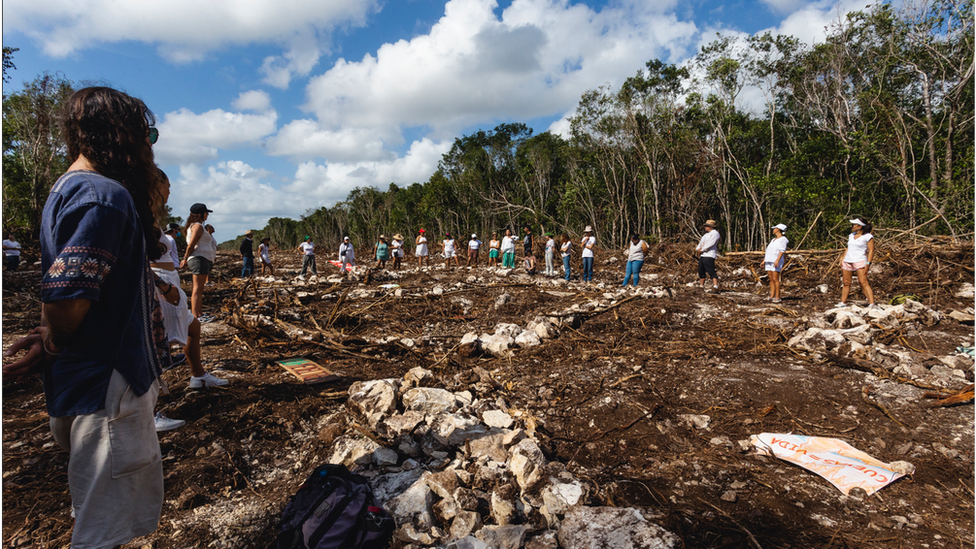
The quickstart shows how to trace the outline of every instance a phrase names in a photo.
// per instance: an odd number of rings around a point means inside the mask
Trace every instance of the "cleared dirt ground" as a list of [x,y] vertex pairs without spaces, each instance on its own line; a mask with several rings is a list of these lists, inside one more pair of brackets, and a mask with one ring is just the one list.
[[[546,456],[599,487],[590,504],[648,508],[662,526],[678,535],[684,547],[824,547],[873,548],[972,547],[974,520],[974,434],[972,401],[951,407],[931,407],[925,388],[838,366],[835,361],[790,349],[785,343],[805,318],[823,312],[839,299],[834,253],[794,260],[784,276],[784,302],[775,306],[763,300],[769,290],[758,279],[761,256],[737,256],[718,260],[725,291],[706,295],[688,286],[696,277],[688,246],[658,246],[645,264],[641,285],[667,288],[665,297],[613,297],[619,305],[536,347],[515,350],[509,358],[463,357],[453,351],[465,332],[490,332],[501,322],[519,323],[601,297],[621,284],[624,263],[607,261],[612,252],[598,254],[595,285],[551,285],[545,277],[501,276],[483,269],[404,271],[395,279],[379,271],[367,282],[294,286],[300,258],[289,253],[275,256],[282,283],[240,281],[236,253],[218,257],[216,284],[207,288],[204,307],[218,318],[204,328],[204,367],[233,382],[225,388],[190,390],[186,365],[164,374],[171,392],[157,406],[169,417],[187,420],[184,428],[160,434],[167,496],[158,532],[127,547],[268,547],[273,543],[283,504],[312,469],[326,458],[345,410],[346,390],[354,381],[401,376],[417,365],[433,370],[441,387],[460,392],[476,384],[475,365],[488,370],[500,387],[479,398],[498,399],[533,418]],[[51,440],[40,377],[3,382],[3,546],[68,548],[72,523],[66,477],[67,454]],[[807,434],[840,438],[883,461],[908,460],[917,471],[867,498],[847,497],[818,476],[786,463],[744,452],[737,442],[762,432]],[[909,292],[940,313],[973,307],[972,300],[952,297],[963,283],[973,283],[973,243],[886,250],[871,277],[879,303]],[[3,275],[3,339],[5,347],[39,322],[38,270]],[[953,354],[957,346],[973,346],[973,325],[945,318],[940,323],[891,334],[887,341],[916,353],[920,361]],[[306,387],[276,364],[277,359],[308,357],[342,377],[335,382]],[[708,428],[697,428],[678,417],[687,414],[708,415]],[[337,271],[320,256],[320,279]],[[254,321],[258,313],[282,321],[265,326]],[[952,381],[950,390],[972,382],[971,368],[966,378]],[[399,283],[400,297],[378,285]],[[501,294],[512,296],[503,306],[494,305]],[[441,285],[443,296],[429,293]]]

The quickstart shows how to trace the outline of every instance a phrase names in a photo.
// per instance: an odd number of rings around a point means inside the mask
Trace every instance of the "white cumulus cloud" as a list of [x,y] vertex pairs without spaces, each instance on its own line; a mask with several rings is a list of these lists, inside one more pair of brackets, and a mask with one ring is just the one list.
[[232,106],[236,109],[244,111],[245,110],[260,112],[265,112],[271,109],[271,102],[270,97],[266,92],[259,90],[250,90],[252,91],[243,92],[233,101]]
[[154,147],[155,156],[160,164],[190,164],[216,159],[220,150],[229,149],[244,145],[254,144],[275,131],[278,114],[274,110],[257,114],[234,113],[216,109],[199,114],[194,113],[185,108],[164,115],[161,122],[157,124],[160,131],[160,139]]

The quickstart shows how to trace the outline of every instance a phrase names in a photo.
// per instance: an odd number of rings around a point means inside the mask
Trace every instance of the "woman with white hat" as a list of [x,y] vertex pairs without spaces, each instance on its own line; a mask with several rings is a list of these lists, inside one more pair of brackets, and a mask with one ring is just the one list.
[[393,235],[390,245],[392,251],[393,263],[393,270],[399,270],[401,266],[401,261],[404,256],[403,247],[403,236],[399,233]]
[[703,289],[706,281],[706,275],[712,278],[713,284],[712,291],[719,292],[719,287],[717,273],[715,267],[715,263],[717,256],[717,246],[721,236],[717,228],[717,222],[710,219],[705,222],[704,226],[705,232],[702,236],[698,245],[695,250],[698,255],[698,274],[700,283]]
[[784,236],[787,226],[783,224],[778,224],[772,227],[774,237],[765,250],[764,264],[765,270],[769,276],[770,292],[770,299],[775,303],[781,302],[780,290],[781,280],[781,272],[785,263],[785,254],[788,246],[789,240]]
[[876,307],[872,289],[868,282],[867,273],[872,263],[875,247],[872,231],[873,227],[870,223],[858,217],[849,220],[852,225],[851,233],[848,238],[848,247],[842,259],[842,286],[841,301],[835,306],[840,307],[846,307],[853,275],[856,272],[861,288],[868,300],[870,308]]
[[583,282],[591,282],[593,277],[594,247],[596,240],[593,234],[592,226],[587,225],[584,230],[584,236],[581,243],[583,271],[582,278]]

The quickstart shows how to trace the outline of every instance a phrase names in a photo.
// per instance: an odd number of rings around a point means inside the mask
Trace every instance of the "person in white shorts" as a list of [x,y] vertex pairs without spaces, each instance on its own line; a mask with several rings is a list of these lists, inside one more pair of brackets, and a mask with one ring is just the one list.
[[781,284],[781,272],[785,264],[785,254],[790,241],[784,236],[787,226],[783,224],[778,224],[772,227],[774,237],[765,250],[764,263],[764,267],[769,277],[770,289],[770,299],[775,303],[781,302],[780,286]]
[[848,247],[841,261],[842,273],[842,284],[841,301],[835,306],[840,307],[846,307],[853,275],[856,273],[863,292],[867,298],[871,308],[876,308],[873,291],[866,277],[872,263],[875,250],[875,244],[872,232],[874,227],[868,222],[857,216],[850,220],[852,228],[848,238]]
[[442,250],[445,260],[445,267],[449,269],[451,268],[451,259],[454,259],[456,266],[460,267],[459,261],[456,255],[456,242],[450,234],[451,233],[446,233],[445,238],[442,242]]

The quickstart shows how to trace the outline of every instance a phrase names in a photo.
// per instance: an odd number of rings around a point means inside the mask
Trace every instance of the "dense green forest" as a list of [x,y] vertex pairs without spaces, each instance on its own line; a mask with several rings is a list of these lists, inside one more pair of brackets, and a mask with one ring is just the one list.
[[[506,123],[456,139],[429,180],[405,185],[392,182],[388,189],[357,188],[341,203],[308,211],[301,219],[272,218],[260,231],[280,247],[296,246],[305,234],[330,247],[345,235],[370,246],[379,234],[403,233],[409,242],[423,226],[437,239],[446,232],[488,234],[529,224],[538,232],[580,234],[584,225],[593,225],[603,245],[620,246],[632,231],[658,242],[696,238],[705,218],[720,221],[726,250],[752,250],[766,245],[770,224],[788,223],[795,242],[811,227],[804,247],[837,245],[846,233],[848,216],[859,215],[893,234],[910,230],[925,235],[972,236],[974,221],[974,60],[973,1],[936,0],[900,9],[884,3],[846,16],[829,27],[826,40],[811,47],[785,36],[719,37],[683,66],[651,60],[618,88],[599,86],[582,95],[567,139],[548,132],[536,135],[523,123]],[[56,162],[41,169],[25,161],[24,138],[8,134],[8,121],[36,97],[59,99],[58,78],[43,76],[21,92],[4,97],[4,223],[32,226],[37,194],[57,176]],[[42,126],[39,115],[35,132],[44,129],[56,143],[56,129]],[[22,167],[10,170],[8,161]]]

